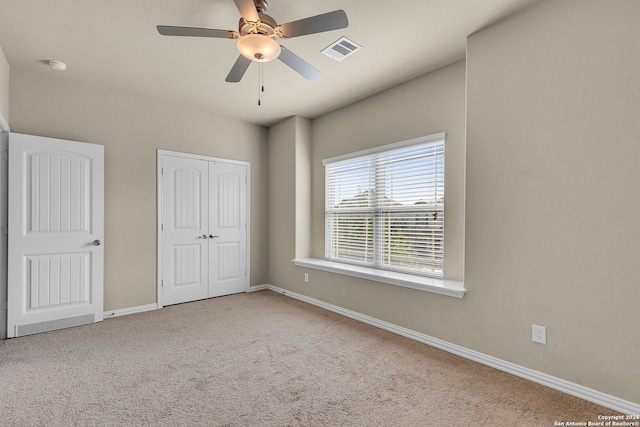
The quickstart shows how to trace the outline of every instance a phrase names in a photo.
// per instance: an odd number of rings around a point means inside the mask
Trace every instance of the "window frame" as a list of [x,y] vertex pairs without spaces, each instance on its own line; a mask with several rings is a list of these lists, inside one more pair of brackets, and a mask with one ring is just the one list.
[[[401,208],[394,207],[378,200],[371,205],[371,200],[380,198],[374,197],[369,197],[367,206],[362,208],[356,207],[343,209],[329,206],[332,202],[334,207],[336,202],[333,192],[335,187],[331,187],[334,177],[328,169],[353,162],[362,161],[365,175],[373,173],[373,193],[380,192],[380,188],[384,188],[384,179],[380,180],[379,174],[384,176],[383,167],[380,162],[381,156],[397,153],[401,150],[413,150],[441,145],[443,151],[439,154],[435,154],[433,158],[438,162],[438,156],[442,155],[440,172],[444,181],[444,148],[446,140],[446,133],[442,132],[435,134],[338,156],[322,160],[325,168],[325,260],[334,269],[344,264],[346,270],[353,271],[354,267],[366,269],[369,275],[378,271],[387,278],[390,272],[395,272],[404,276],[416,276],[429,279],[442,280],[444,275],[444,202],[438,202],[438,184],[435,185],[434,203],[435,209],[418,208],[414,205],[405,205]],[[442,212],[442,229],[440,233],[441,261],[436,261],[435,252],[431,251],[431,272],[422,269],[394,266],[390,261],[385,265],[383,243],[384,218],[396,211],[400,211],[408,214],[407,219],[422,212]],[[342,215],[348,215],[352,212],[372,215],[373,237],[373,261],[351,260],[333,256],[333,230],[331,220]],[[369,246],[369,238],[365,238],[366,252]],[[438,179],[438,167],[436,167],[434,176]],[[439,264],[439,269],[435,269],[435,264]],[[445,190],[443,181],[441,190]]]

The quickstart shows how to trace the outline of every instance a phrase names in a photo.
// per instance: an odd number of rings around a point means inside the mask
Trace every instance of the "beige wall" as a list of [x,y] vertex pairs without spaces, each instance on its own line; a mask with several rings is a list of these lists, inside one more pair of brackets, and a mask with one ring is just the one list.
[[295,176],[295,140],[296,118],[292,117],[271,127],[268,132],[269,194],[268,234],[269,238],[267,258],[268,262],[268,279],[270,284],[277,284],[285,280],[290,269],[291,260],[295,257],[295,200],[294,196],[296,187]]
[[321,160],[343,154],[446,131],[445,180],[446,195],[445,200],[446,224],[444,277],[451,280],[463,280],[464,177],[465,97],[465,62],[461,61],[421,77],[314,120],[312,124],[312,216],[313,220],[312,245],[312,256],[324,259],[324,167]]
[[10,69],[1,46],[0,47],[0,114],[8,124],[9,121],[9,81]]
[[297,257],[308,257],[310,244],[310,174],[309,170],[310,160],[310,120],[300,117],[291,117],[271,127],[268,133],[269,184],[269,250],[267,255],[269,284],[277,284],[290,281],[294,270],[291,261]]
[[72,84],[61,78],[41,78],[13,71],[11,81],[11,129],[15,132],[103,144],[105,148],[105,310],[124,308],[156,302],[156,148],[247,161],[251,162],[251,284],[260,284],[266,282],[266,233],[267,181],[266,130],[262,127],[214,116],[202,111],[127,95],[93,87]]
[[[640,37],[640,2],[634,0],[600,1],[558,0],[541,2],[530,9],[468,38],[467,65],[468,69],[466,259],[466,285],[469,289],[468,331],[462,345],[636,402],[640,402],[640,318],[637,313],[640,302]],[[547,326],[548,340],[546,347],[530,343],[531,323]]]
[[[447,131],[446,275],[453,279],[463,279],[470,293],[459,299],[293,266],[295,203],[284,194],[295,190],[295,155],[288,150],[295,143],[270,140],[270,190],[285,205],[271,208],[269,221],[271,254],[269,279],[272,284],[291,290],[633,402],[640,402],[639,340],[640,264],[640,119],[639,26],[640,2],[619,0],[613,5],[607,1],[558,0],[545,1],[469,37],[467,59],[311,121],[312,257],[324,257],[324,177],[321,159],[441,131]],[[546,325],[548,345],[531,343],[531,324]],[[303,283],[304,270],[310,273],[310,283]]]
[[310,256],[311,248],[311,172],[311,121],[300,117],[296,117],[295,161],[295,169],[296,173],[295,178],[296,185],[295,198],[295,258],[306,258]]
[[[442,319],[448,318],[451,310],[459,310],[467,301],[433,294],[294,266],[291,261],[296,254],[296,234],[305,218],[295,217],[296,201],[290,196],[297,189],[294,177],[300,184],[302,170],[307,169],[307,179],[311,178],[311,256],[324,259],[324,174],[323,159],[346,153],[444,131],[447,132],[446,196],[447,228],[447,257],[446,274],[448,278],[460,280],[463,275],[463,236],[465,101],[465,62],[459,62],[319,118],[311,122],[310,157],[303,155],[304,145],[292,152],[295,142],[295,123],[292,119],[272,129],[269,136],[270,168],[270,192],[273,202],[270,206],[269,271],[269,283],[381,319],[435,336],[448,337],[454,341],[461,324],[452,322],[443,328]],[[304,283],[304,271],[309,272],[310,282]]]

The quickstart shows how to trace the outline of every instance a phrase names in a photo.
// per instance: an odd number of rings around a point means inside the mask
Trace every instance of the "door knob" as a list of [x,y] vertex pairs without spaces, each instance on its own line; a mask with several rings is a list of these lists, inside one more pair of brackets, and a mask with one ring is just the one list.
[[214,235],[216,236],[212,235],[209,235],[209,238],[216,238],[220,236]]
[[97,239],[92,242],[94,246],[100,246],[102,242],[99,240]]
[[198,237],[198,239],[206,239],[208,238],[206,234],[202,234],[204,235]]

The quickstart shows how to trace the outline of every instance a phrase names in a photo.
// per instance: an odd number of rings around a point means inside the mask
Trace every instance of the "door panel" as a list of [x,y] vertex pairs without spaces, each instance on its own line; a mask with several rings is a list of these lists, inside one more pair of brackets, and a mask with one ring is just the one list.
[[103,320],[103,196],[104,192],[103,164],[104,148],[100,145],[75,142],[17,134],[10,134],[9,177],[12,184],[9,189],[9,210],[8,337],[21,335]]
[[162,171],[162,304],[167,305],[207,298],[208,294],[208,202],[208,165],[206,161],[169,156],[164,156]]
[[89,274],[91,270],[91,254],[86,252],[81,254],[70,254],[35,256],[26,256],[27,265],[26,270],[27,276],[26,281],[27,295],[26,302],[27,312],[41,308],[62,305],[91,303],[91,279]]
[[246,261],[247,219],[246,214],[247,206],[246,202],[247,166],[213,162],[209,165],[211,189],[210,194],[210,234],[215,237],[210,240],[210,248],[212,252],[209,272],[210,276],[209,297],[224,295],[246,291]]
[[28,231],[32,233],[40,232],[61,231],[77,232],[79,231],[90,232],[91,211],[89,190],[91,185],[91,159],[70,153],[29,153],[27,158],[31,197],[27,199],[27,210],[29,214]]
[[223,172],[216,171],[223,168],[228,169],[228,165],[217,165],[215,164],[211,166],[213,170],[211,174],[217,181],[218,190],[216,198],[215,193],[212,199],[214,203],[211,210],[217,210],[217,223],[218,229],[237,229],[240,223],[240,181],[241,177],[235,167],[230,171],[235,173]]
[[188,232],[203,229],[203,218],[206,220],[203,202],[201,196],[206,193],[207,179],[207,171],[203,169],[204,164],[200,161],[196,161],[190,168],[182,166],[170,166],[173,191],[172,195],[174,200],[173,207],[174,213],[171,218],[172,230],[183,230]]
[[189,286],[198,285],[206,282],[205,278],[201,275],[202,270],[201,265],[203,244],[191,245],[174,245],[173,249],[174,277],[174,287],[177,288],[184,286]]
[[217,252],[218,254],[216,268],[218,273],[216,278],[219,280],[240,279],[240,246],[238,242],[232,242],[230,243],[217,243]]

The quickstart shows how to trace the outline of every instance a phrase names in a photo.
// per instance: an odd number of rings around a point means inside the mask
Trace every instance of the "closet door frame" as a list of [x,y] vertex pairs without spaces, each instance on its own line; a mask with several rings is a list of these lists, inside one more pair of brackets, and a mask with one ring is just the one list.
[[8,286],[7,278],[8,262],[8,143],[10,128],[4,118],[0,113],[0,213],[0,341],[7,338]]
[[163,278],[162,271],[163,264],[162,255],[162,228],[163,224],[162,211],[162,176],[163,160],[164,156],[183,157],[183,158],[200,160],[237,165],[241,165],[246,167],[247,174],[246,193],[246,220],[247,224],[246,237],[246,259],[247,271],[246,292],[250,292],[250,263],[251,207],[250,203],[251,197],[251,171],[250,162],[213,157],[203,155],[157,149],[157,154],[157,307],[160,308],[164,307],[163,301],[162,282]]

